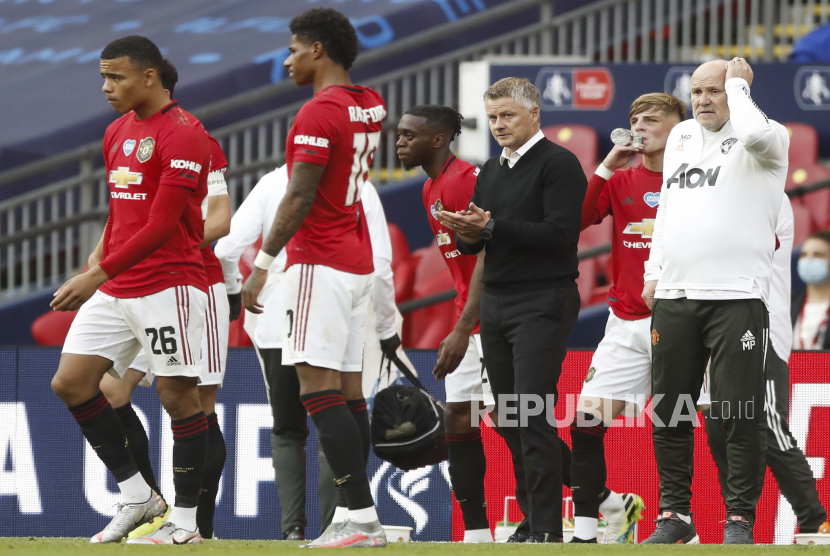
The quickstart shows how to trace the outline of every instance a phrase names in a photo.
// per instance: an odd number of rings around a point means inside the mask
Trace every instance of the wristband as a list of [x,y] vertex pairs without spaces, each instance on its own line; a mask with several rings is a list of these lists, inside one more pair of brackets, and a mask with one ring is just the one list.
[[271,265],[276,257],[269,255],[260,249],[254,262],[254,266],[260,269],[264,270],[268,270]]

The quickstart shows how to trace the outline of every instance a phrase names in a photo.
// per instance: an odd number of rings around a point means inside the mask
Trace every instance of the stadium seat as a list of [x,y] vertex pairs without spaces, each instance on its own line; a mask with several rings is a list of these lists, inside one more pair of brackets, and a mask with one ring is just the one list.
[[789,162],[791,167],[798,165],[812,164],[816,163],[818,155],[818,135],[816,129],[809,124],[794,122],[782,124],[787,128],[790,137]]
[[[406,348],[435,349],[452,329],[454,325],[455,313],[452,299],[408,314],[404,320],[403,335],[402,342]],[[411,256],[418,263],[414,273],[414,282],[412,290],[412,300],[436,294],[454,288],[454,283],[437,244],[434,243],[428,247],[416,250]]]
[[392,223],[388,223],[387,225],[392,247],[392,261],[391,265],[394,273],[397,266],[410,256],[410,249],[405,235],[401,229],[396,225]]
[[576,281],[580,296],[581,302],[581,306],[587,306],[591,301],[593,292],[596,286],[597,262],[595,258],[591,258],[580,261],[578,267],[579,275]]
[[794,217],[794,246],[798,246],[802,244],[812,232],[812,225],[809,210],[800,204],[794,202],[792,206]]
[[400,304],[405,301],[412,299],[416,271],[422,254],[417,251],[401,261],[397,266],[393,266],[393,280],[395,289],[396,303]]
[[596,168],[596,164],[598,153],[598,139],[596,131],[587,125],[574,125],[556,125],[543,128],[542,131],[549,140],[566,148],[575,154],[584,168],[590,168],[589,176]]
[[[580,233],[578,248],[581,251],[610,243],[613,233],[613,219],[607,216],[600,224],[594,225],[587,228]],[[604,269],[610,256],[610,253],[596,257],[600,269]]]
[[64,312],[56,312],[51,310],[39,317],[31,324],[31,333],[38,345],[51,346],[61,346],[64,342],[70,327],[78,311]]
[[[830,215],[830,189],[823,189],[792,199],[794,206],[800,204],[809,210],[813,231],[824,229]],[[830,170],[821,164],[806,164],[802,165],[790,165],[786,185],[787,190],[824,180],[830,178]]]

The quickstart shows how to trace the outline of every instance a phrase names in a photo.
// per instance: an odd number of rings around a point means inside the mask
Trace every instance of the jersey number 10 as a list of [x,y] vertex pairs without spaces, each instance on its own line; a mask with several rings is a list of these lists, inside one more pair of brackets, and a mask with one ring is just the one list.
[[378,147],[380,139],[380,132],[373,132],[371,133],[358,133],[354,134],[354,140],[353,144],[354,152],[352,167],[345,204],[345,206],[350,206],[361,199],[361,191],[365,182],[372,156]]

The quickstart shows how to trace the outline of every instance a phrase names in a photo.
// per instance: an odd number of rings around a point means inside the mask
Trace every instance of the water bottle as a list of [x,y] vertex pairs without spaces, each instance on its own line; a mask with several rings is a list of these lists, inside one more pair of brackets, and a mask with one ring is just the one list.
[[620,128],[612,130],[611,137],[612,142],[616,145],[627,147],[638,147],[642,146],[642,137],[628,129]]

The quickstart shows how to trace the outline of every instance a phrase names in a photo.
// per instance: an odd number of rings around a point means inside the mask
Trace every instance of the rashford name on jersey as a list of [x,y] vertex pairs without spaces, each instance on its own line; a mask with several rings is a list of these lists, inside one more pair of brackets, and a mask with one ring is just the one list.
[[326,166],[311,209],[300,227],[286,246],[287,259],[286,268],[299,263],[327,266],[343,272],[363,275],[373,272],[372,252],[367,223],[360,200],[360,192],[367,179],[373,156],[380,141],[381,125],[386,116],[385,103],[374,89],[358,86],[333,85],[319,92],[298,113],[289,132],[286,144],[286,158],[289,176],[296,161]]
[[103,141],[103,151],[111,197],[110,204],[111,231],[104,246],[104,255],[126,243],[147,224],[151,206],[160,186],[175,186],[190,189],[192,193],[174,233],[165,244],[137,264],[104,283],[100,289],[103,293],[120,298],[144,297],[175,286],[190,285],[206,291],[207,286],[203,260],[199,247],[203,239],[204,226],[200,206],[207,191],[207,170],[210,166],[210,146],[206,133],[198,120],[179,106],[177,102],[172,102],[163,109],[145,120],[138,120],[132,112],[119,118],[108,127]]

